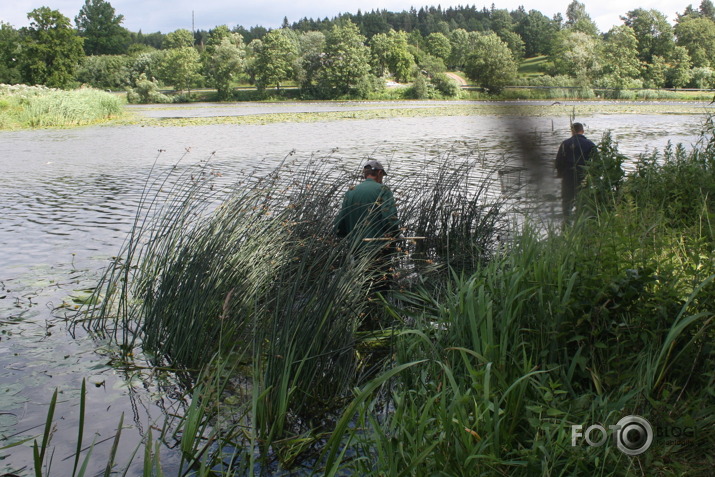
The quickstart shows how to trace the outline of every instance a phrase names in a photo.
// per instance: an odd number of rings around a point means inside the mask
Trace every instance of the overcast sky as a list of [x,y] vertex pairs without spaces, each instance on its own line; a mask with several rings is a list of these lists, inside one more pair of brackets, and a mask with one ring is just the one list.
[[[492,2],[477,3],[466,1],[437,1],[433,3],[414,3],[409,0],[333,0],[324,2],[313,0],[211,0],[206,1],[174,0],[110,0],[117,14],[124,15],[124,26],[130,30],[148,33],[159,31],[166,33],[182,28],[191,29],[193,12],[195,29],[208,30],[218,25],[225,24],[232,28],[237,25],[248,27],[259,25],[271,28],[279,27],[285,16],[291,23],[304,17],[313,18],[332,18],[341,13],[356,13],[359,8],[364,12],[383,9],[395,12],[431,5],[441,5],[443,9],[453,6],[475,4],[477,8],[490,7]],[[587,11],[602,32],[608,31],[612,26],[622,24],[620,16],[636,8],[656,9],[665,14],[672,23],[677,12],[682,12],[691,2],[697,9],[701,0],[583,0]],[[85,0],[3,0],[0,9],[0,20],[10,24],[16,28],[28,25],[27,13],[38,7],[45,6],[58,10],[73,21]],[[565,10],[571,0],[494,0],[495,8],[513,10],[522,5],[528,10],[537,10],[550,17],[559,12],[565,17]]]

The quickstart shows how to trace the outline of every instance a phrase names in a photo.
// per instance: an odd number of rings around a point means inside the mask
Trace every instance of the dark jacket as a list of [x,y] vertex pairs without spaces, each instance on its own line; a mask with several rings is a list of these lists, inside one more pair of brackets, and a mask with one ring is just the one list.
[[595,148],[595,144],[582,134],[577,134],[562,142],[557,153],[556,158],[555,165],[558,177],[569,179],[573,178],[579,182],[583,180],[585,176],[585,170],[583,167],[589,162],[591,152]]
[[344,198],[341,209],[334,223],[334,232],[340,237],[344,237],[356,233],[356,239],[383,237],[396,235],[399,231],[399,223],[393,194],[388,187],[380,184],[373,179],[368,178],[347,192]]

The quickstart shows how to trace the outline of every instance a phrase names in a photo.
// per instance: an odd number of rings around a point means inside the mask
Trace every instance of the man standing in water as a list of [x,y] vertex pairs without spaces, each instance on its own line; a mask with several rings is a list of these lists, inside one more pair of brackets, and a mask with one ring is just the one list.
[[394,197],[390,189],[381,183],[387,174],[383,166],[377,160],[368,160],[363,169],[364,181],[349,190],[344,197],[341,209],[334,223],[334,231],[338,237],[348,237],[358,242],[356,249],[372,244],[379,250],[376,255],[376,268],[380,269],[382,273],[377,291],[386,291],[389,287],[389,257],[393,247],[390,239],[397,236],[399,232],[399,224]]
[[576,122],[571,125],[572,137],[562,142],[556,156],[555,166],[557,171],[557,176],[561,178],[562,182],[562,204],[564,220],[569,220],[574,206],[577,193],[580,189],[586,174],[585,167],[589,161],[591,152],[595,148],[595,144],[584,136],[584,126],[580,123]]

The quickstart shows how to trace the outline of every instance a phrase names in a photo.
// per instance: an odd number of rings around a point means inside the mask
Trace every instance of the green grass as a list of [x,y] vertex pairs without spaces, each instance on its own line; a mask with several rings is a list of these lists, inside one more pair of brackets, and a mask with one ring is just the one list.
[[518,75],[526,77],[532,77],[545,75],[549,64],[548,56],[538,56],[536,57],[526,59],[521,62],[518,69]]
[[95,124],[119,117],[123,114],[123,102],[119,96],[93,89],[82,89],[67,91],[46,88],[38,86],[32,87],[21,85],[14,86],[0,85],[0,129],[38,128],[53,127],[68,127]]

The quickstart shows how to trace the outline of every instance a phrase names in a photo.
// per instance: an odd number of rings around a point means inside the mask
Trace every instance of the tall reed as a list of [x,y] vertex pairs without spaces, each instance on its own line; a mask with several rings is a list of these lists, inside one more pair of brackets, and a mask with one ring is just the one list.
[[123,102],[121,98],[106,92],[89,88],[67,91],[38,87],[0,85],[0,127],[8,129],[18,128],[55,127],[63,127],[92,124],[119,116],[123,113]]
[[[385,246],[336,239],[331,228],[344,194],[357,177],[356,170],[346,170],[336,158],[288,159],[267,176],[248,176],[221,190],[212,176],[203,174],[206,164],[177,170],[148,183],[132,233],[97,288],[97,303],[76,319],[94,331],[112,336],[127,353],[139,345],[177,367],[202,370],[216,354],[250,356],[254,412],[252,417],[263,455],[280,451],[280,442],[287,437],[320,433],[329,414],[340,409],[351,388],[367,373],[358,348],[365,335],[358,328],[366,325],[388,327],[394,325],[373,289],[381,272],[373,264]],[[397,287],[409,288],[420,280],[442,277],[449,266],[470,270],[486,259],[496,240],[503,198],[490,193],[497,173],[473,158],[452,158],[424,165],[423,175],[391,174],[390,187],[403,192],[398,207],[405,235],[427,237],[417,243],[400,240],[390,260],[397,271]],[[380,363],[368,363],[377,370]]]

